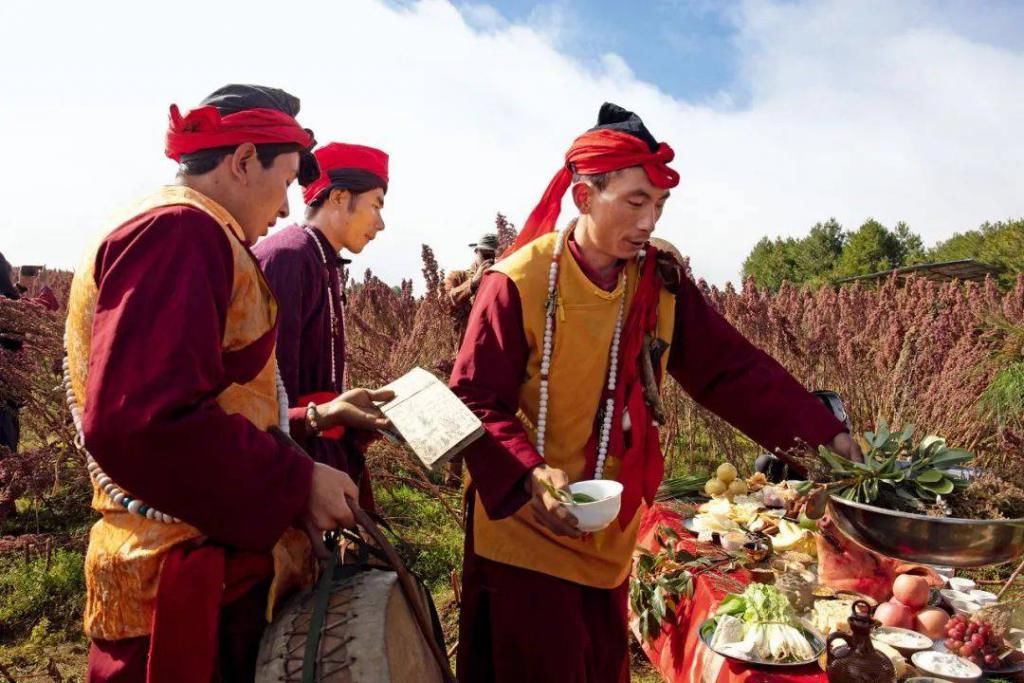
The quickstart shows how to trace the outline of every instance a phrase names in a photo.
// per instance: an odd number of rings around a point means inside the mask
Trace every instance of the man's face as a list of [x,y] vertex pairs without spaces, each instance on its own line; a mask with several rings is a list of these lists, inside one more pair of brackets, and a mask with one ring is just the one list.
[[480,265],[488,261],[493,261],[495,258],[495,251],[477,248],[474,250],[475,256],[475,264]]
[[376,188],[371,190],[354,195],[347,195],[342,198],[343,204],[342,209],[347,212],[345,230],[343,238],[344,246],[348,251],[354,254],[359,254],[376,235],[386,227],[382,217],[382,211],[384,204],[384,189]]
[[589,185],[586,199],[580,210],[588,215],[594,227],[592,235],[597,247],[603,252],[619,259],[629,259],[636,256],[651,237],[670,192],[653,185],[642,168],[635,167],[622,170],[612,175],[606,188],[601,190]]
[[246,161],[243,171],[246,179],[244,208],[237,217],[249,241],[253,243],[268,232],[278,219],[287,217],[289,213],[287,190],[297,177],[300,157],[299,152],[288,152],[275,157],[273,163],[269,168],[265,168],[255,156]]

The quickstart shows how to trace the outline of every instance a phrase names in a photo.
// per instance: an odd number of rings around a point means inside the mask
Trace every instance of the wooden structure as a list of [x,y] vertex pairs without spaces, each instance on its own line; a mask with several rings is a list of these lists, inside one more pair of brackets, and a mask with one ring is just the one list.
[[855,276],[836,280],[834,284],[846,284],[854,282],[869,283],[895,277],[901,281],[910,276],[923,277],[933,281],[946,282],[954,280],[981,282],[988,276],[995,276],[1002,272],[1002,267],[984,263],[973,259],[963,259],[951,261],[913,265],[865,275]]

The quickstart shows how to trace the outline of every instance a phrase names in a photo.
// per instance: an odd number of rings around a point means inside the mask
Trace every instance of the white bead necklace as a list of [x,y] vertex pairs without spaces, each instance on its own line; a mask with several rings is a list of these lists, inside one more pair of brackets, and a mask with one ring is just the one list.
[[[560,257],[569,232],[575,224],[571,224],[558,234],[549,271],[548,293],[542,354],[540,392],[536,433],[536,448],[542,458],[545,454],[545,441],[549,401],[549,377],[553,344],[554,322],[555,311],[558,305],[558,289],[557,285]],[[625,268],[620,277],[619,287],[622,291],[610,352],[607,387],[609,395],[603,408],[603,417],[600,432],[594,478],[600,480],[603,476],[605,462],[609,445],[614,411],[614,394],[617,378],[620,339],[623,322],[626,294],[625,296]]]
[[[85,447],[81,411],[72,387],[69,360],[66,355],[63,360],[63,386],[66,392],[66,399],[76,431],[75,445],[85,456],[89,475],[99,488],[117,504],[123,506],[131,513],[138,514],[151,520],[169,524],[182,522],[181,520],[146,504],[141,500],[133,497],[115,484],[111,478],[106,474]],[[279,369],[276,365],[276,387],[279,406],[279,427],[286,435],[289,431],[288,398]],[[65,335],[65,348],[68,339]]]
[[338,386],[336,359],[338,341],[339,325],[343,333],[344,320],[342,316],[340,324],[335,311],[335,293],[331,281],[326,253],[319,239],[313,230],[308,226],[303,226],[303,229],[312,240],[318,250],[323,266],[328,269],[327,283],[329,312],[331,329],[331,348],[330,352],[331,378],[335,391],[340,392],[344,390],[344,380],[342,386]]

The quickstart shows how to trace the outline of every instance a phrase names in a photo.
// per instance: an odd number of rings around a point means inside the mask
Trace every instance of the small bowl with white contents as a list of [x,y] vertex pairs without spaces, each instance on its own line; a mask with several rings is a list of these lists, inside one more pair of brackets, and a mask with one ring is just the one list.
[[976,589],[970,591],[970,601],[977,603],[983,606],[996,603],[998,600],[998,596],[994,593],[983,590]]
[[943,599],[951,606],[956,601],[962,601],[967,602],[972,601],[971,595],[968,593],[953,589],[941,589],[939,592]]
[[896,627],[880,626],[872,631],[871,638],[886,644],[895,649],[902,655],[909,657],[917,652],[930,649],[933,645],[933,640],[922,634],[909,629]]
[[577,519],[579,530],[586,533],[598,532],[608,526],[619,516],[623,485],[615,480],[584,480],[569,485],[569,491],[574,499],[572,503],[562,502]]
[[941,679],[945,681],[952,681],[960,683],[968,683],[979,680],[983,673],[980,667],[968,660],[949,653],[929,650],[915,653],[911,659],[915,668],[924,673]]
[[969,618],[981,609],[981,605],[975,602],[967,600],[954,600],[950,603],[956,614],[957,613]]
[[974,580],[964,577],[953,577],[949,579],[948,584],[951,589],[966,593],[977,588],[976,582]]

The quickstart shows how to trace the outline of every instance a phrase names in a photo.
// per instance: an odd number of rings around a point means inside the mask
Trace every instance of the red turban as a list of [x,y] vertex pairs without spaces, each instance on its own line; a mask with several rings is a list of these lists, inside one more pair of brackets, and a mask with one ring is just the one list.
[[355,192],[363,192],[381,186],[387,192],[389,155],[381,150],[367,146],[335,142],[316,149],[314,153],[320,168],[320,175],[316,180],[305,187],[303,194],[305,203],[311,206],[325,191],[337,187]]
[[566,154],[565,164],[552,179],[540,201],[530,215],[516,241],[506,253],[507,255],[543,234],[554,230],[560,213],[562,200],[572,181],[573,172],[584,175],[600,174],[636,166],[642,167],[650,180],[657,187],[667,189],[677,186],[679,179],[678,173],[667,165],[674,157],[674,152],[668,144],[661,142],[653,153],[647,142],[632,134],[609,128],[596,128],[583,134],[576,139]]
[[165,150],[167,157],[179,162],[182,156],[208,149],[235,146],[248,142],[255,144],[280,144],[295,143],[305,150],[315,143],[311,132],[301,127],[294,117],[284,112],[269,108],[251,108],[222,115],[216,106],[210,105],[199,106],[182,116],[177,105],[171,105],[169,126],[166,136]]

